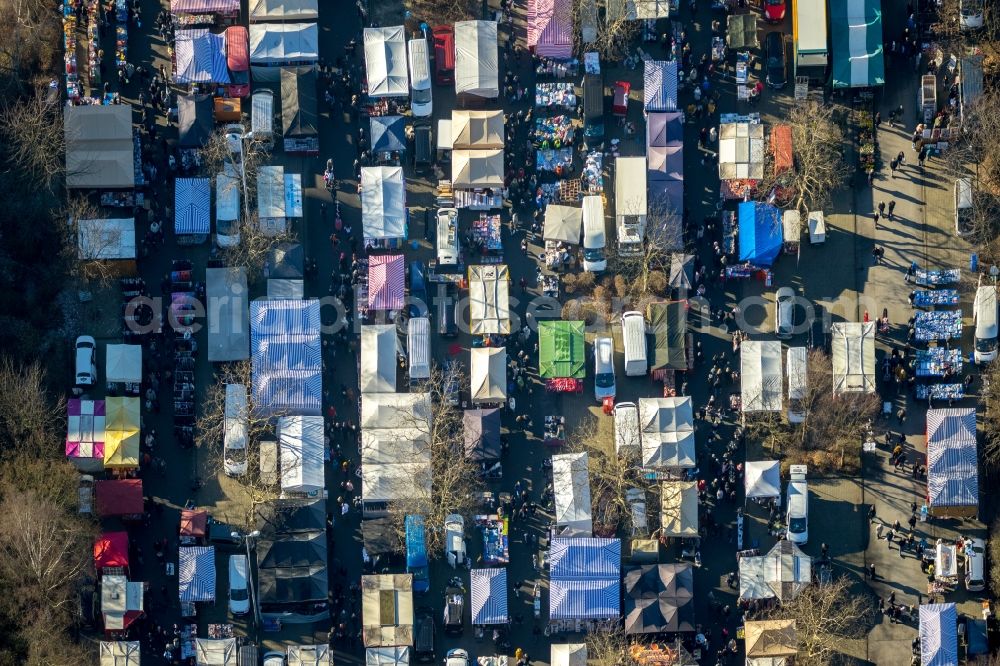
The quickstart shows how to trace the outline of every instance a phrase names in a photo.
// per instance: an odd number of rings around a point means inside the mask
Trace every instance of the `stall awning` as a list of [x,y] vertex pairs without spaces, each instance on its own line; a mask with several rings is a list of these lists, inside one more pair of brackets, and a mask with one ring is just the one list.
[[671,397],[667,398],[641,398],[639,404],[642,451],[642,466],[648,467],[692,468],[696,466],[696,453],[692,402],[690,397]]
[[762,179],[764,174],[765,149],[764,128],[761,123],[738,122],[720,123],[719,134],[719,155],[718,160],[719,176],[721,180],[746,179]]
[[106,631],[121,631],[126,629],[141,616],[143,612],[144,591],[142,582],[129,582],[125,575],[104,575],[101,579],[101,608],[104,619],[104,627]]
[[496,409],[472,409],[463,411],[463,427],[464,447],[466,455],[472,462],[478,462],[499,460],[501,452],[501,424],[500,411]]
[[144,514],[143,484],[141,479],[116,479],[114,480],[101,480],[94,482],[95,490],[97,514],[102,517],[111,516],[140,515]]
[[666,482],[661,485],[661,527],[664,536],[688,538],[698,536],[699,524],[698,514],[699,510],[699,502],[697,486],[695,482]]
[[191,15],[220,14],[224,15],[237,14],[240,10],[240,4],[239,0],[170,0],[170,13],[177,15]]
[[617,618],[620,614],[620,585],[621,545],[618,539],[586,538],[553,538],[549,552],[550,570],[550,619],[594,619]]
[[509,305],[509,271],[506,265],[489,264],[469,266],[469,299],[471,331],[472,335],[501,334],[505,335],[511,332]]
[[771,498],[780,497],[780,465],[778,461],[747,461],[745,475],[745,494],[748,499],[757,498]]
[[366,648],[365,666],[409,666],[411,661],[410,651],[410,647],[382,647],[378,648]]
[[683,142],[683,113],[676,112],[656,112],[647,114],[646,139],[647,147],[656,146],[665,146],[677,143]]
[[455,150],[452,155],[452,187],[469,189],[484,188],[498,188],[504,185],[504,151],[499,148],[489,150]]
[[323,416],[283,416],[278,419],[277,428],[280,456],[281,486],[283,491],[299,493],[310,493],[322,490],[325,486],[325,452]]
[[776,175],[794,167],[793,157],[792,134],[791,126],[786,125],[777,125],[773,127],[771,135],[771,148],[774,160],[774,171]]
[[919,606],[919,633],[921,662],[922,666],[951,666],[959,663],[957,623],[957,611],[955,603],[940,603],[938,604],[927,604]]
[[880,0],[830,0],[829,11],[831,34],[832,83],[834,88],[864,88],[883,85],[885,81],[882,12]]
[[66,183],[68,188],[133,188],[135,184],[135,170],[131,104],[101,106],[89,105],[66,107],[63,114],[66,149]]
[[249,6],[250,20],[255,21],[306,20],[318,18],[318,0],[250,0]]
[[640,634],[670,632],[694,632],[693,573],[690,563],[677,564],[655,564],[632,567],[626,570],[624,578],[625,597],[625,634]]
[[746,261],[759,266],[771,266],[781,250],[783,242],[781,219],[781,211],[776,207],[768,204],[756,202],[744,202],[739,204],[739,243],[740,261]]
[[106,568],[114,568],[127,567],[129,563],[129,544],[127,532],[103,532],[95,542],[94,549],[94,565],[98,572]]
[[[651,303],[647,308],[647,319],[649,323],[649,329],[653,336],[652,355],[650,362],[650,370],[668,369],[685,370],[687,366],[686,348],[687,312],[685,303],[677,301],[666,303]],[[674,267],[672,262],[671,269],[671,286],[678,288],[690,288],[690,284],[684,284],[681,278],[687,274],[681,269],[677,270],[679,284],[674,284]],[[676,258],[680,255],[672,255]]]
[[573,0],[529,0],[527,10],[527,44],[538,56],[562,59],[573,57]]
[[206,293],[208,325],[207,356],[210,362],[236,361],[248,359],[250,354],[248,283],[245,267],[234,268],[206,268]]
[[586,643],[571,643],[567,644],[559,643],[552,643],[550,650],[550,662],[551,666],[586,666],[588,654]]
[[429,393],[377,393],[367,392],[362,395],[360,425],[362,429],[390,429],[411,427],[417,424],[429,423],[431,416],[431,399]]
[[450,126],[451,148],[455,150],[471,150],[502,149],[504,145],[504,125],[503,112],[499,110],[488,111],[453,110]]
[[397,349],[396,326],[389,324],[384,325],[366,325],[361,328],[360,374],[360,387],[362,394],[371,393],[394,393],[396,389],[396,370],[397,366],[396,355]]
[[795,620],[787,619],[780,620],[748,621],[745,625],[745,643],[747,658],[755,660],[755,664],[779,666],[787,663],[784,658],[797,656],[798,650],[798,643]]
[[135,397],[108,397],[105,401],[105,431],[104,464],[106,468],[123,469],[131,469],[139,466],[140,441],[140,399]]
[[470,391],[473,402],[495,403],[505,401],[507,396],[507,360],[506,347],[473,347],[470,351],[471,358],[470,365]]
[[237,659],[237,647],[235,638],[217,639],[195,638],[195,660],[196,666],[235,666]]
[[406,150],[406,142],[405,131],[406,125],[404,116],[371,116],[370,121],[370,127],[372,151],[378,153],[398,151],[402,152]]
[[509,620],[507,597],[507,568],[497,568],[495,569],[474,569],[470,570],[471,585],[470,606],[473,625],[506,625]]
[[586,537],[572,538],[554,537],[551,541],[549,553],[549,569],[551,578],[570,579],[617,579],[620,573],[621,563],[621,543],[620,539]]
[[286,24],[251,24],[249,28],[250,61],[253,66],[271,66],[287,64],[303,64],[318,61],[318,25],[314,23],[290,23]]
[[563,536],[578,536],[591,537],[593,533],[589,476],[589,455],[585,452],[571,454],[552,455],[553,482],[555,511],[555,528],[557,533]]
[[926,418],[927,446],[928,503],[931,509],[957,509],[961,507],[976,508],[979,502],[978,467],[976,430],[976,413],[974,408],[928,409]]
[[579,245],[582,227],[582,208],[551,204],[546,207],[543,234],[545,240],[559,241]]
[[671,181],[683,181],[684,177],[683,150],[683,143],[669,146],[650,146],[647,150],[647,181],[654,181],[666,180]]
[[765,556],[753,557],[741,557],[739,561],[740,583],[740,599],[758,599],[777,598],[780,602],[789,601],[799,595],[804,588],[812,583],[811,558],[803,553],[794,543],[781,539]]
[[290,138],[314,137],[318,135],[318,123],[317,76],[316,69],[310,65],[300,67],[283,67],[280,71],[281,110],[283,137]]
[[586,376],[586,369],[584,353],[584,321],[559,321],[547,320],[538,322],[539,348],[539,374],[542,379],[559,378],[574,378],[581,379]]
[[499,27],[495,21],[459,21],[454,24],[455,46],[455,86],[456,94],[465,94],[490,99],[497,98],[499,94],[499,52],[497,31]]
[[361,184],[362,224],[365,239],[379,240],[406,238],[405,182],[402,167],[362,167],[361,172]]
[[382,311],[399,311],[403,306],[405,295],[405,261],[403,255],[374,255],[369,258],[368,275],[368,306],[371,310]]
[[206,547],[178,547],[178,574],[179,598],[181,602],[215,601],[216,581],[215,550],[213,546]]
[[369,96],[378,98],[385,97],[405,97],[409,95],[409,83],[407,63],[407,49],[404,26],[390,26],[392,27],[364,28],[363,35],[365,62]]
[[362,575],[361,580],[362,612],[362,636],[364,646],[369,648],[386,646],[413,645],[414,611],[411,574]]
[[209,178],[177,178],[175,182],[175,200],[174,204],[175,234],[182,235],[206,235],[210,233],[211,227],[211,187]]
[[188,509],[182,509],[181,514],[179,533],[182,536],[200,537],[205,536],[206,532],[208,515],[207,511],[200,511]]
[[204,145],[214,128],[214,107],[212,95],[207,94],[197,94],[193,95],[181,95],[177,96],[178,122],[178,146],[185,148],[198,148]]
[[[105,401],[70,399],[67,403],[67,421],[66,456],[72,459],[77,459],[81,465],[98,467],[103,466],[105,433]],[[90,462],[97,463],[91,466]]]
[[322,391],[322,365],[320,335],[320,308],[318,300],[259,300],[252,301],[250,314],[253,399],[255,408],[266,414],[289,413],[304,415],[317,415],[321,413]]
[[226,84],[230,83],[227,64],[225,35],[212,33],[206,28],[179,30],[175,31],[174,56],[174,82],[179,84],[200,83],[213,83]]
[[862,323],[846,322],[838,322],[831,325],[831,337],[833,388],[834,394],[853,392],[873,393],[876,389],[875,380],[875,322]]
[[644,104],[646,112],[666,112],[677,111],[677,104],[678,64],[676,60],[664,61],[646,60],[644,64]]
[[143,380],[142,345],[114,344],[107,344],[106,349],[106,381],[110,383],[139,383]]

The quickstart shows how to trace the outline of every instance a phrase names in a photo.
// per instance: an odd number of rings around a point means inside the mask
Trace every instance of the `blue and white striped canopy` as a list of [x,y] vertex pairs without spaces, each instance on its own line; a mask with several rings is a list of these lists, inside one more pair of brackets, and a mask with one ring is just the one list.
[[617,618],[620,614],[621,545],[619,539],[591,538],[553,538],[549,553],[550,575],[550,619],[590,619]]
[[644,71],[644,103],[646,112],[677,111],[678,85],[678,70],[677,61],[660,61],[646,60]]
[[288,413],[311,416],[320,415],[322,407],[322,366],[320,332],[319,302],[315,300],[257,300],[250,303],[252,373],[253,379],[253,400],[256,408],[270,414]]
[[212,34],[207,28],[188,30],[177,30],[175,36],[175,62],[174,81],[179,84],[190,83],[212,83],[229,84],[225,34]]
[[495,569],[474,569],[470,570],[471,584],[471,602],[472,624],[477,625],[484,625],[507,624],[509,620],[507,600],[507,572],[505,567]]
[[175,234],[208,234],[210,230],[211,202],[211,190],[209,178],[177,178],[175,182]]
[[550,619],[594,619],[617,618],[620,614],[620,584],[617,579],[593,580],[560,580],[552,579],[550,583]]
[[214,547],[182,547],[178,548],[179,558],[178,572],[179,598],[182,602],[215,601],[216,577],[215,556]]
[[619,578],[621,566],[621,543],[619,539],[601,538],[552,538],[549,556],[550,576],[555,579],[579,578],[584,579]]

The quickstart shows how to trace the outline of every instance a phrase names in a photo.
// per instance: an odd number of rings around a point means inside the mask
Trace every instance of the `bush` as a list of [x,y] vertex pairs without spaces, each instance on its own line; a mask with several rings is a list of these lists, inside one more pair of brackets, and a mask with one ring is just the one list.
[[990,527],[988,536],[987,555],[989,562],[989,576],[991,588],[995,595],[997,590],[1000,590],[1000,516],[992,522]]

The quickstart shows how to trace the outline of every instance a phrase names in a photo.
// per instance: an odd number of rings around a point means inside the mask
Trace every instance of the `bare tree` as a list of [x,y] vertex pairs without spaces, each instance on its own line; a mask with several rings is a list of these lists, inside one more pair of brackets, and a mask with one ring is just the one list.
[[281,243],[294,242],[298,239],[288,226],[282,229],[267,229],[262,225],[256,212],[251,212],[248,217],[241,216],[236,228],[240,238],[232,245],[222,248],[220,253],[227,266],[246,268],[249,283],[254,283],[262,276],[272,248]]
[[615,252],[613,256],[613,270],[624,279],[625,293],[618,294],[630,302],[630,307],[641,307],[650,300],[666,295],[669,289],[669,273],[672,252],[683,248],[683,223],[680,211],[664,196],[660,197],[654,196],[648,203],[644,238],[641,249],[636,253]]
[[602,59],[610,61],[620,61],[627,55],[639,28],[639,24],[630,13],[630,8],[625,0],[613,0],[608,2],[603,20],[599,16],[597,0],[573,0],[572,11],[575,26],[581,26],[575,32],[582,40],[583,28],[589,31],[596,27],[596,35],[594,41],[581,45],[583,50],[599,53]]
[[855,589],[851,579],[841,576],[835,578],[828,584],[807,586],[795,599],[763,611],[758,619],[794,619],[799,643],[799,651],[794,663],[816,666],[830,664],[835,655],[843,652],[845,641],[863,638],[876,616],[874,605],[867,590]]
[[234,174],[243,174],[245,183],[240,183],[243,187],[247,206],[256,194],[256,184],[260,167],[267,164],[270,154],[269,144],[255,137],[248,127],[243,126],[243,132],[239,140],[239,151],[234,151],[235,141],[227,137],[226,128],[222,126],[211,133],[204,144],[198,151],[202,166],[214,179],[215,175],[221,173],[228,163]]
[[10,151],[10,164],[16,164],[19,172],[38,187],[54,191],[58,188],[65,173],[65,156],[66,142],[63,126],[63,112],[58,100],[49,98],[43,90],[37,90],[25,99],[20,98],[12,99],[0,111],[0,133],[6,141]]
[[784,193],[790,207],[804,213],[813,210],[821,210],[832,202],[832,194],[846,183],[850,171],[842,152],[845,135],[844,125],[835,117],[834,106],[825,106],[809,100],[795,105],[788,114],[786,124],[790,126],[792,139],[792,166],[775,174],[773,143],[765,158],[764,177],[756,190],[759,197],[766,199],[777,193]]
[[106,215],[85,196],[70,195],[63,207],[56,215],[57,228],[64,232],[63,251],[68,274],[79,283],[80,289],[91,286],[108,287],[123,274],[117,254],[123,240],[121,233],[115,229],[108,229],[104,222]]
[[4,0],[0,5],[0,13],[4,18],[0,23],[0,86],[11,99],[16,98],[26,85],[36,84],[46,85],[51,76],[56,60],[61,60],[61,13],[52,11],[51,4],[40,0]]
[[59,442],[64,431],[65,403],[60,399],[53,398],[48,392],[46,371],[38,361],[24,366],[15,364],[10,358],[2,358],[0,362],[0,436],[4,455],[20,454],[41,459],[51,459],[59,449],[53,447],[53,442]]
[[430,492],[422,489],[424,479],[417,479],[415,497],[391,503],[388,511],[391,521],[399,536],[405,534],[405,515],[423,515],[425,520],[428,557],[432,559],[442,556],[444,549],[444,534],[443,525],[448,514],[457,514],[469,519],[478,505],[477,492],[482,486],[477,465],[465,455],[463,411],[453,398],[449,388],[466,386],[468,381],[460,365],[454,364],[446,367],[434,366],[426,383],[430,396],[430,419],[418,413],[397,414],[395,418],[406,429],[413,429],[418,433],[415,458],[430,459],[429,479]]
[[[238,418],[247,426],[246,449],[245,453],[246,473],[231,477],[242,493],[244,512],[240,519],[240,528],[253,529],[257,522],[259,509],[265,503],[277,498],[279,494],[279,480],[270,478],[265,466],[260,465],[262,450],[261,443],[272,437],[274,419],[281,415],[258,410],[251,390],[252,382],[251,361],[245,360],[222,365],[217,371],[215,381],[210,385],[200,406],[195,432],[195,443],[205,452],[207,461],[204,469],[217,476],[227,476],[224,443],[227,425],[226,410],[226,399],[227,385],[242,385],[248,392],[245,408],[239,410]],[[283,474],[291,470],[283,469]]]
[[598,666],[632,666],[636,663],[630,656],[628,650],[628,643],[622,625],[618,622],[606,623],[593,631],[589,631],[585,634],[584,641],[587,648],[587,661]]
[[453,24],[457,21],[470,20],[478,17],[480,10],[480,4],[474,0],[405,0],[404,5],[416,17],[432,26]]
[[980,449],[980,459],[989,472],[996,473],[1000,468],[1000,363],[994,361],[983,366],[981,377],[982,382],[981,386],[980,401],[984,407],[982,429],[983,437]]

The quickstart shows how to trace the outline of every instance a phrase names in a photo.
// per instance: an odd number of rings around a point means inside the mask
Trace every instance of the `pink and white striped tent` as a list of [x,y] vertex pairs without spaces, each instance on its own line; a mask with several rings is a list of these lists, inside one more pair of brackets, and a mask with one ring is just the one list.
[[103,466],[105,429],[105,402],[101,400],[97,401],[90,400],[70,399],[67,408],[68,426],[66,444],[66,456],[73,462],[89,467],[89,463],[94,462],[98,468]]
[[404,301],[405,279],[405,263],[403,255],[378,255],[369,257],[368,290],[368,305],[370,309],[386,311],[402,309]]
[[528,0],[527,23],[527,44],[539,56],[562,59],[571,58],[573,51],[573,33],[572,0]]

